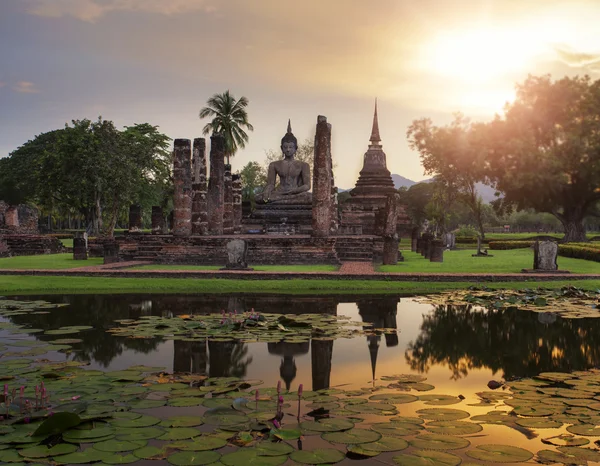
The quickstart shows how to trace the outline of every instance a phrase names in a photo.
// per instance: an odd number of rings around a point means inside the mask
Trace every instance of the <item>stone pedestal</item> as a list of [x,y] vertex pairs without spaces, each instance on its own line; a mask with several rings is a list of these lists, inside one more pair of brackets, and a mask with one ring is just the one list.
[[431,239],[427,239],[424,244],[423,253],[423,257],[426,259],[430,259],[431,257],[432,248],[433,244],[433,240]]
[[246,260],[248,249],[248,244],[245,240],[237,239],[227,242],[226,248],[228,259],[226,266],[222,270],[254,270],[250,268],[248,268],[247,260]]
[[242,182],[240,174],[232,174],[232,185],[233,207],[233,227],[234,233],[240,233],[241,229],[242,215]]
[[231,235],[234,231],[233,224],[233,199],[232,182],[231,165],[226,164],[224,167],[224,199],[223,222],[223,233],[227,235]]
[[411,252],[418,252],[417,241],[418,243],[419,233],[419,229],[420,228],[416,227],[412,229],[411,234]]
[[191,167],[191,141],[188,139],[175,139],[174,143],[173,162],[174,198],[173,234],[176,236],[190,236],[192,232],[191,216],[192,212],[192,190]]
[[110,264],[114,263],[119,262],[119,242],[112,240],[114,241],[107,241],[103,243],[104,251],[104,264]]
[[433,240],[430,244],[430,255],[429,253],[430,262],[443,262],[443,255],[445,247],[443,240]]
[[208,189],[207,176],[206,146],[204,138],[194,138],[193,157],[192,210],[192,235],[208,235],[207,191]]
[[151,223],[151,234],[156,235],[166,234],[167,232],[166,224],[162,207],[158,206],[152,206]]
[[140,205],[131,205],[129,211],[129,222],[128,231],[131,235],[131,233],[142,233],[142,211]]
[[224,218],[224,179],[225,165],[224,161],[225,153],[225,139],[223,135],[219,134],[214,134],[211,138],[210,163],[210,176],[208,188],[208,227],[210,235],[222,235],[224,231],[223,216]]
[[82,236],[78,236],[73,239],[73,260],[88,260],[87,245],[87,238]]
[[557,260],[558,252],[558,244],[553,241],[536,241],[534,244],[534,262],[533,266],[534,270],[554,272],[558,270]]
[[317,122],[315,139],[313,179],[312,214],[312,235],[318,237],[325,237],[329,236],[331,224],[331,192],[332,188],[331,177],[331,125],[327,123],[327,119],[323,116],[319,116]]

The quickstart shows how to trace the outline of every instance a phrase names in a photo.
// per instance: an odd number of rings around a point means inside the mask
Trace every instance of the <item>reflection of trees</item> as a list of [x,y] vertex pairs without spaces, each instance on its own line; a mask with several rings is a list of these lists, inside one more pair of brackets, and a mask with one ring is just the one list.
[[248,365],[253,361],[252,356],[247,356],[248,350],[248,344],[237,342],[224,342],[208,341],[209,353],[209,377],[245,377]]
[[[61,338],[79,338],[84,341],[73,345],[75,351],[73,355],[74,359],[82,361],[95,361],[106,368],[113,359],[121,354],[125,348],[144,353],[148,353],[155,350],[162,339],[129,339],[115,337],[105,331],[115,326],[115,320],[133,318],[138,318],[142,310],[139,297],[129,296],[116,297],[108,295],[67,295],[60,296],[43,297],[46,301],[68,303],[70,306],[51,310],[46,314],[36,314],[30,313],[21,315],[11,316],[12,322],[32,328],[53,329],[66,326],[88,325],[94,328],[76,334],[58,335],[34,334],[37,339],[48,342]],[[33,298],[22,298],[27,301]]]
[[553,323],[543,323],[551,320],[539,319],[538,313],[515,310],[483,310],[468,306],[438,305],[432,313],[424,316],[419,337],[409,344],[405,357],[411,369],[426,373],[433,364],[447,364],[455,380],[467,375],[469,370],[485,367],[495,371],[502,371],[504,378],[530,376],[545,371],[569,371],[586,369],[600,364],[600,320],[588,319],[558,319]]

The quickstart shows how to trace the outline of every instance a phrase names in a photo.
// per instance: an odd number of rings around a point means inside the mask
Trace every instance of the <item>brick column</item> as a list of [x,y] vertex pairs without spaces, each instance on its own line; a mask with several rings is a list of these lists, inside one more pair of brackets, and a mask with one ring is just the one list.
[[233,207],[233,195],[232,182],[231,165],[226,164],[224,174],[224,202],[223,225],[223,233],[229,235],[233,234],[234,230]]
[[431,242],[429,258],[430,258],[430,262],[443,262],[444,244],[442,240],[433,240]]
[[241,176],[238,174],[232,174],[232,183],[233,205],[233,227],[234,233],[241,233],[242,209],[242,185]]
[[129,220],[128,233],[141,233],[142,221],[142,213],[140,205],[131,205],[129,211]]
[[399,194],[392,194],[387,196],[383,218],[384,222],[383,227],[384,246],[383,253],[383,265],[395,265],[398,261],[398,254],[399,238],[396,229],[398,218],[398,212]]
[[327,123],[327,119],[323,116],[319,116],[317,121],[314,151],[313,187],[312,226],[312,235],[318,237],[325,237],[329,236],[331,224],[331,194],[332,190],[331,169],[331,125]]
[[119,253],[120,249],[119,244],[116,240],[111,240],[109,241],[105,241],[103,245],[104,253],[103,255],[104,259],[103,264],[110,264],[114,263],[119,262]]
[[188,236],[192,233],[191,224],[192,192],[191,167],[191,143],[189,139],[175,139],[174,143],[173,162],[174,198],[173,233],[176,236]]
[[195,138],[193,148],[193,170],[194,174],[192,188],[193,193],[192,210],[192,235],[204,235],[208,234],[207,190],[207,173],[206,146],[204,138]]
[[225,140],[223,135],[214,133],[211,137],[210,164],[210,176],[208,188],[208,226],[210,234],[217,235],[223,235],[224,199],[224,172]]

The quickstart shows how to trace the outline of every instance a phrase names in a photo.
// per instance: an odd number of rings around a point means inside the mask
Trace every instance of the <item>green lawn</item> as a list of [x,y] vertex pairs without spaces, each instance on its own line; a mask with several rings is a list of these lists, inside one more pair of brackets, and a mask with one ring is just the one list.
[[77,261],[73,260],[73,254],[66,253],[64,254],[55,254],[28,256],[18,256],[0,259],[0,269],[64,269],[99,265],[103,263],[103,258],[90,258],[85,261]]
[[[335,271],[339,269],[339,266],[333,265],[251,265],[250,267],[257,271],[270,271],[279,272],[283,271],[288,272],[318,272]],[[224,267],[221,265],[217,266],[213,265],[179,265],[153,264],[152,265],[148,265],[133,267],[126,270],[218,270]]]
[[[69,293],[77,294],[154,293],[246,293],[305,294],[397,294],[412,295],[432,293],[455,289],[464,289],[475,284],[466,282],[452,282],[448,283],[430,282],[355,281],[349,280],[257,280],[201,279],[149,278],[54,277],[44,276],[0,276],[0,295],[48,294]],[[518,289],[539,287],[554,288],[571,285],[590,290],[600,289],[600,280],[584,280],[578,281],[527,282],[486,283],[482,285],[495,289]]]
[[[471,257],[476,251],[472,249],[464,250],[444,251],[444,263],[433,263],[416,253],[408,251],[403,251],[405,261],[393,266],[380,266],[378,271],[387,272],[407,272],[448,273],[516,273],[524,269],[530,269],[533,265],[533,251],[528,248],[523,249],[505,250],[492,250],[488,251],[495,257]],[[569,271],[573,273],[600,273],[600,263],[586,260],[561,257],[559,255],[558,260],[559,269]]]
[[60,239],[60,240],[63,245],[64,246],[68,248],[72,248],[73,246],[73,238],[67,238],[65,239]]

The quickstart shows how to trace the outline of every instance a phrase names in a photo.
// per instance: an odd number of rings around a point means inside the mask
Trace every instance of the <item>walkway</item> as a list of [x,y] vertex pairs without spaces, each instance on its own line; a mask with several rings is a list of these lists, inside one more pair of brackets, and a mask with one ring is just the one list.
[[371,280],[409,282],[468,282],[472,283],[489,282],[526,281],[551,281],[600,280],[600,274],[530,273],[501,273],[497,274],[465,273],[384,273],[375,271],[372,264],[368,262],[344,262],[338,271],[323,272],[241,271],[229,270],[132,270],[127,267],[153,264],[145,261],[133,261],[113,264],[57,270],[53,269],[4,269],[0,270],[0,275],[33,275],[56,276],[108,277],[131,278],[184,278],[207,279],[217,278],[224,279],[270,280],[295,279],[334,280]]

